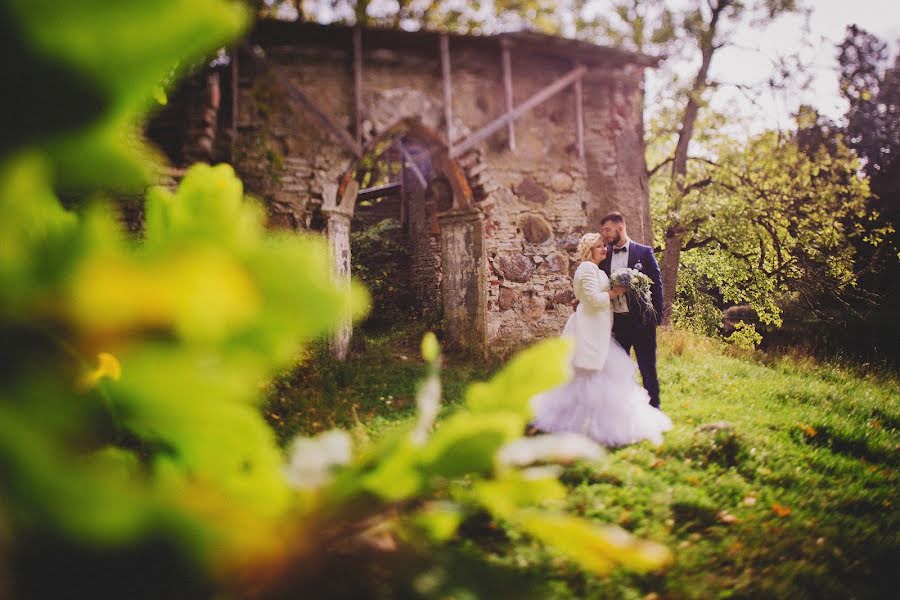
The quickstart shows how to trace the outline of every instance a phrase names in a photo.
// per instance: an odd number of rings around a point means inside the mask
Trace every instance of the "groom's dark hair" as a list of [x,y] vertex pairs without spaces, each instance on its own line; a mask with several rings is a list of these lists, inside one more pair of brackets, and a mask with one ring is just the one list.
[[601,226],[605,224],[606,222],[611,221],[615,223],[625,223],[625,218],[619,211],[614,211],[609,213],[602,217],[600,221]]

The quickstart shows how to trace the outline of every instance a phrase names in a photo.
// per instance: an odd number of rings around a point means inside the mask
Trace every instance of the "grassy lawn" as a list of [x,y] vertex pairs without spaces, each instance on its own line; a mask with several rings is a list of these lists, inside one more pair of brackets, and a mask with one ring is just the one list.
[[[662,449],[642,444],[611,452],[601,464],[569,466],[563,478],[570,491],[565,508],[603,523],[615,523],[641,536],[667,544],[675,553],[675,562],[665,572],[642,576],[618,571],[605,579],[590,578],[529,540],[495,527],[469,527],[460,542],[487,559],[548,582],[553,598],[822,598],[886,598],[897,583],[896,565],[900,563],[900,519],[897,470],[900,447],[900,380],[890,375],[867,375],[861,370],[823,364],[801,357],[768,357],[730,353],[718,343],[681,332],[662,333],[659,361],[663,408],[676,422]],[[353,430],[357,436],[376,438],[385,428],[413,417],[415,384],[424,369],[416,354],[420,332],[411,331],[370,340],[345,363],[332,362],[322,349],[314,350],[304,364],[272,385],[267,415],[283,441],[298,432],[311,433],[337,426]],[[488,378],[492,369],[449,356],[443,374],[445,411],[452,411],[469,381]]]

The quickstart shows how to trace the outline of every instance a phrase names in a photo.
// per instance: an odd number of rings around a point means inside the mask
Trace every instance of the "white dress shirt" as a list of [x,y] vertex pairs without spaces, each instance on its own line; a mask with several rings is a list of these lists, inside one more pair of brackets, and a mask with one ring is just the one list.
[[[628,259],[630,247],[630,240],[627,240],[624,246],[626,252],[615,252],[613,247],[610,265],[610,275],[617,270],[627,268],[628,266]],[[623,294],[612,300],[612,304],[613,312],[620,313],[629,313],[626,296]]]

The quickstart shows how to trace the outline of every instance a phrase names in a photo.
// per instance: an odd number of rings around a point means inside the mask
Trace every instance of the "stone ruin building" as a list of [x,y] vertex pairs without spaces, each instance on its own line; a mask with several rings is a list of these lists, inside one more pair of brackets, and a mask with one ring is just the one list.
[[[388,216],[400,220],[409,253],[409,277],[417,305],[440,311],[445,342],[478,353],[503,353],[560,331],[569,315],[575,244],[584,232],[599,229],[599,218],[612,209],[625,213],[633,239],[652,242],[643,141],[643,70],[656,65],[658,59],[621,50],[529,32],[470,36],[262,20],[227,56],[194,75],[173,94],[167,107],[148,124],[148,134],[178,167],[198,161],[232,163],[249,191],[266,202],[271,227],[322,231],[330,241],[336,278],[345,279],[354,271],[348,236],[353,228]],[[350,333],[349,325],[333,342],[337,356],[346,354]]]

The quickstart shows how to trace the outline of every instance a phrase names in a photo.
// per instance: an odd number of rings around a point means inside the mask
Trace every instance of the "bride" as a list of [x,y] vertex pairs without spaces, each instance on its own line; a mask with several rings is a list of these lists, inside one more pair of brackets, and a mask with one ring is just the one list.
[[598,266],[606,258],[608,250],[599,233],[587,233],[580,239],[577,254],[581,262],[574,275],[574,294],[580,303],[564,328],[563,335],[574,337],[573,378],[565,384],[534,397],[531,402],[535,417],[531,424],[530,431],[581,433],[606,446],[621,446],[647,439],[658,445],[662,443],[662,433],[672,428],[672,422],[664,413],[650,405],[647,391],[638,384],[635,377],[637,368],[631,358],[612,337],[612,317],[610,301],[625,292],[621,287],[610,288],[609,278]]

